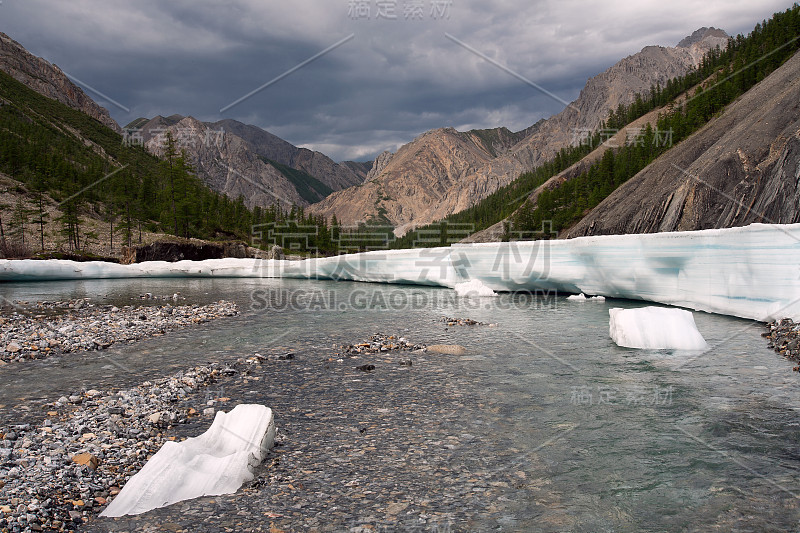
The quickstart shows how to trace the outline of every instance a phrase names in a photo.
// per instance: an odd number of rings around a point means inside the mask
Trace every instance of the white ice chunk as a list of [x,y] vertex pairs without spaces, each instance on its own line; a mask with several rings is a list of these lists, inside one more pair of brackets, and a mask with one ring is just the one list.
[[610,321],[609,333],[613,341],[619,346],[633,348],[652,349],[704,350],[709,347],[697,328],[691,312],[685,310],[656,307],[645,307],[632,309],[613,308],[609,309]]
[[473,279],[467,282],[457,283],[454,287],[454,289],[459,296],[466,297],[484,297],[495,296],[496,294],[493,290],[484,284],[478,279]]
[[605,297],[601,296],[597,296],[587,297],[582,293],[578,294],[567,296],[567,300],[580,301],[592,301],[601,302],[605,301]]
[[276,431],[271,410],[263,405],[243,404],[237,406],[228,413],[218,412],[211,427],[201,435],[181,442],[168,441],[123,488],[101,516],[115,517],[138,514],[181,501],[198,497],[233,493],[245,482],[253,479],[253,468],[263,460],[266,453],[273,445]]

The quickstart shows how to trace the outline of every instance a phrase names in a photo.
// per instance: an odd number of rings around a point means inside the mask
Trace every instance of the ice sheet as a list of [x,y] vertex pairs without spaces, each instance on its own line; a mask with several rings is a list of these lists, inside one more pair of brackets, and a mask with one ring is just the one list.
[[252,468],[262,461],[268,449],[273,446],[276,431],[271,410],[263,405],[243,404],[237,406],[228,413],[218,412],[211,427],[201,435],[181,442],[167,441],[140,471],[129,480],[101,516],[114,517],[137,514],[185,500],[202,496],[234,493],[245,482],[253,479]]
[[617,345],[630,348],[656,349],[704,350],[709,347],[697,328],[691,312],[681,309],[654,307],[648,307],[629,309],[615,308],[609,309],[610,320],[609,333],[612,339]]
[[96,262],[0,260],[0,280],[38,280],[140,277],[268,277],[307,278],[429,285],[454,288],[456,284],[476,280],[495,291],[546,290],[642,300],[765,321],[773,318],[800,317],[800,225],[754,224],[743,228],[635,235],[584,237],[567,240],[464,244],[441,248],[377,251],[298,261],[239,259],[146,263],[124,265]]

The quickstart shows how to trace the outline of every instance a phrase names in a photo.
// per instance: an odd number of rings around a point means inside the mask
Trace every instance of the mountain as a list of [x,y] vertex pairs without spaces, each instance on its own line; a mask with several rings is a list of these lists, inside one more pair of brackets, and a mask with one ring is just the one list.
[[[429,217],[440,218],[448,214],[452,204],[447,200],[455,189],[464,189],[464,180],[496,158],[498,153],[506,150],[519,139],[505,128],[459,132],[452,128],[443,128],[424,133],[392,154],[385,152],[377,158],[363,185],[336,193],[309,208],[310,212],[331,216],[335,214],[342,224],[354,224],[362,220],[375,223],[396,225]],[[488,192],[477,184],[469,189],[472,197],[484,197]],[[469,197],[455,205],[456,209],[468,208],[471,202]]]
[[74,109],[81,111],[117,132],[121,132],[121,128],[110,116],[107,110],[97,104],[77,86],[71,82],[65,73],[57,66],[48,62],[42,58],[34,56],[18,43],[0,31],[0,69],[28,87],[45,96],[58,101]]
[[[192,117],[180,118],[177,122],[157,116],[142,126],[144,145],[150,153],[160,157],[165,154],[164,136],[168,130],[175,139],[177,148],[186,150],[198,176],[208,187],[234,199],[243,197],[245,205],[251,208],[255,206],[269,206],[276,203],[286,210],[295,204],[304,205],[309,202],[303,199],[295,187],[277,168],[261,158],[246,141],[233,134],[223,133]],[[322,193],[315,198],[325,197]]]
[[520,174],[554,157],[560,149],[575,144],[580,133],[595,130],[613,109],[633,102],[637,93],[645,93],[655,84],[665,85],[667,81],[697,66],[705,53],[716,46],[724,47],[728,39],[724,31],[713,28],[701,28],[674,47],[648,46],[638,53],[623,59],[607,70],[589,80],[577,99],[560,113],[515,134],[504,128],[459,133],[451,128],[437,129],[421,135],[392,155],[382,154],[364,184],[357,188],[337,192],[309,208],[311,212],[329,216],[335,214],[342,223],[353,224],[363,220],[380,220],[398,227],[397,233],[403,233],[409,228],[429,223],[465,209],[517,178]]
[[243,205],[209,189],[180,166],[161,161],[140,147],[128,146],[121,135],[87,114],[41,94],[0,70],[0,244],[0,256],[29,257],[38,250],[78,255],[93,254],[120,257],[121,247],[150,242],[166,235],[210,239],[245,239],[251,235],[253,225],[276,221],[275,213],[249,211]]
[[741,226],[756,222],[773,223],[794,223],[800,221],[800,96],[800,55],[796,54],[785,63],[733,103],[696,133],[647,166],[598,205],[576,225],[568,230],[564,238],[588,235],[680,231]]
[[324,154],[304,148],[297,147],[262,129],[252,125],[246,125],[230,118],[211,124],[212,129],[225,131],[237,135],[248,143],[257,154],[313,176],[334,190],[339,190],[362,183],[367,174],[358,165],[352,166],[348,164],[336,163]]
[[151,153],[162,156],[164,135],[170,131],[179,148],[186,150],[200,178],[213,189],[234,198],[243,197],[248,207],[267,206],[277,203],[286,208],[294,204],[304,206],[321,200],[334,191],[359,184],[365,180],[368,167],[355,162],[336,163],[321,153],[298,147],[260,128],[229,119],[212,123],[199,121],[195,118],[174,115],[167,117],[157,116],[151,119],[140,118],[127,125],[125,129],[141,137],[137,137]]
[[724,31],[712,27],[698,29],[690,36],[685,38],[675,47],[647,46],[637,53],[623,59],[602,73],[588,80],[579,97],[561,112],[543,123],[540,128],[512,150],[508,159],[517,161],[525,168],[532,168],[552,158],[564,146],[575,144],[576,133],[596,130],[608,117],[609,111],[614,110],[620,105],[628,105],[634,101],[636,94],[647,94],[653,85],[665,86],[669,80],[681,75],[698,66],[706,52],[718,46],[723,49],[727,44],[728,36]]

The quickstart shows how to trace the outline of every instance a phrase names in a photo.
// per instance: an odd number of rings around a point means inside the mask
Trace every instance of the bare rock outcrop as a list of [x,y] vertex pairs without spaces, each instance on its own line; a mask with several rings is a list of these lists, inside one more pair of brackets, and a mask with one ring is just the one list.
[[286,209],[295,204],[304,206],[308,203],[282,173],[259,157],[244,140],[235,135],[216,130],[192,117],[181,118],[177,123],[157,116],[142,127],[145,145],[150,152],[160,156],[164,153],[166,132],[171,132],[178,148],[186,150],[198,175],[206,185],[235,199],[241,196],[248,207],[278,205]]
[[183,240],[170,240],[157,241],[150,244],[123,249],[124,263],[152,261],[160,261],[175,262],[183,260],[192,260],[196,261],[209,259],[236,258],[249,258],[248,246],[241,242],[232,242],[212,243],[195,239]]
[[214,130],[220,130],[236,135],[248,143],[252,150],[258,155],[304,172],[314,177],[335,191],[362,183],[366,176],[366,170],[358,165],[353,165],[335,162],[323,153],[295,146],[288,142],[254,125],[249,125],[230,119],[226,119],[207,125]]
[[606,234],[644,233],[744,226],[754,222],[773,223],[794,223],[800,221],[800,144],[800,53],[795,56],[725,109],[722,115],[713,119],[696,133],[653,162],[609,196],[566,233],[564,237]]
[[[366,176],[367,166],[356,163],[335,163],[323,154],[295,146],[260,128],[228,119],[213,123],[200,122],[196,118],[174,115],[167,117],[157,116],[149,120],[140,118],[126,127],[136,141],[142,142],[150,152],[160,156],[163,152],[165,135],[168,131],[175,140],[178,148],[185,151],[194,165],[198,176],[210,187],[232,198],[243,197],[248,207],[267,206],[277,203],[285,209],[294,204],[304,206],[324,198],[328,193],[361,183]],[[305,182],[302,176],[287,177],[271,161],[300,171],[306,175]]]
[[[364,184],[335,193],[324,200],[310,207],[309,211],[329,217],[335,214],[341,224],[352,225],[364,221],[384,223],[399,226],[402,233],[404,223],[419,220],[430,213],[445,212],[440,210],[442,205],[449,205],[450,195],[465,179],[494,158],[485,144],[479,138],[468,133],[461,133],[452,128],[443,128],[425,133],[393,154],[386,152],[378,157]],[[464,195],[457,209],[469,207],[470,195]]]

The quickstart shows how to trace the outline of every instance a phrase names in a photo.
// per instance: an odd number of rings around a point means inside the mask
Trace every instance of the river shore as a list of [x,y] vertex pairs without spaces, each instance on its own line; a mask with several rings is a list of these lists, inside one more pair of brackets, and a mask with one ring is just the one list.
[[179,294],[157,296],[147,293],[140,297],[155,305],[129,305],[121,307],[92,303],[90,299],[79,299],[51,302],[43,301],[32,304],[25,302],[11,302],[11,311],[0,315],[0,367],[6,364],[70,353],[103,350],[117,343],[132,343],[144,338],[162,335],[170,331],[224,317],[232,317],[239,314],[238,305],[222,300],[205,306],[193,305],[177,305],[181,298]]
[[[526,486],[526,473],[519,467],[494,470],[489,463],[506,461],[516,450],[493,449],[489,442],[482,444],[489,453],[474,453],[484,431],[491,431],[491,424],[480,416],[467,428],[461,419],[466,405],[487,407],[464,390],[468,378],[460,375],[456,357],[436,353],[397,335],[376,334],[366,339],[320,351],[290,352],[277,348],[243,358],[230,365],[208,364],[122,391],[81,390],[45,406],[48,418],[40,424],[0,427],[0,517],[0,531],[138,531],[169,523],[172,529],[220,531],[368,531],[380,528],[466,530],[502,517],[496,498]],[[196,499],[133,517],[110,519],[97,517],[125,483],[166,440],[180,440],[204,432],[218,409],[229,410],[239,403],[262,403],[274,409],[278,431],[277,447],[256,470],[256,478],[234,494]]]

